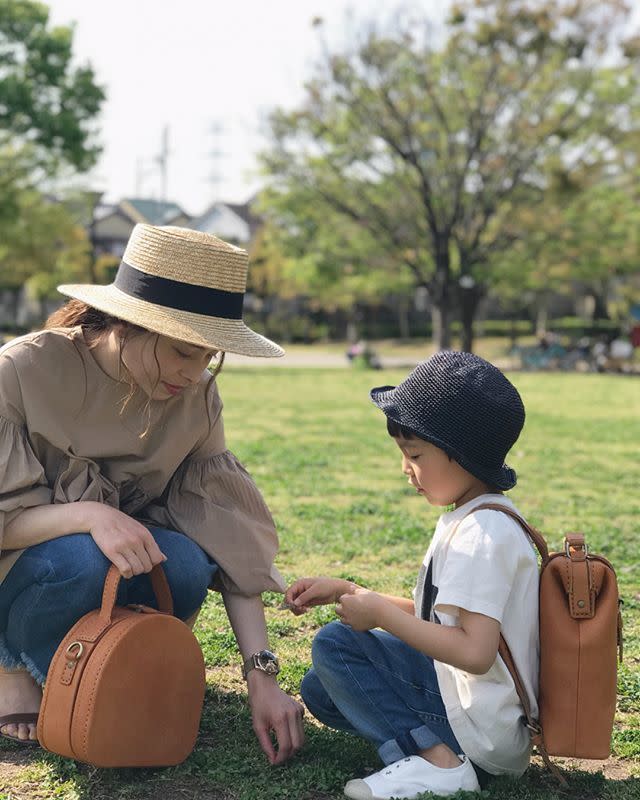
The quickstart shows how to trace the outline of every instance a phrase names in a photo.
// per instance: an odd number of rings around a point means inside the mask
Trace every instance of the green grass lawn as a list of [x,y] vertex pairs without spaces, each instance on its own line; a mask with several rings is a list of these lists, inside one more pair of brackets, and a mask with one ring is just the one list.
[[[399,372],[360,372],[344,370],[281,370],[229,368],[220,376],[229,446],[249,468],[270,504],[281,534],[280,568],[287,579],[318,573],[347,576],[388,593],[409,593],[439,512],[410,490],[401,473],[398,449],[386,433],[382,414],[367,400],[371,385],[397,383],[404,375]],[[513,373],[512,378],[521,392],[528,410],[526,429],[509,458],[520,478],[511,495],[530,521],[545,533],[552,548],[558,547],[565,532],[583,530],[592,549],[607,556],[617,568],[625,614],[625,662],[621,669],[613,755],[603,772],[588,773],[583,765],[571,767],[571,788],[562,792],[536,763],[519,781],[497,780],[484,795],[493,799],[604,798],[636,800],[640,795],[640,547],[637,529],[640,512],[638,445],[640,438],[640,380],[598,375]],[[379,767],[374,748],[352,737],[327,730],[307,717],[307,744],[303,752],[284,768],[269,768],[253,736],[239,672],[239,657],[218,596],[211,595],[196,627],[208,667],[209,686],[198,745],[184,766],[166,770],[97,770],[37,751],[28,753],[12,744],[1,744],[0,800],[50,798],[77,799],[174,797],[219,800],[327,800],[341,797],[344,781]],[[299,619],[278,608],[280,595],[265,595],[272,644],[282,660],[281,684],[294,695],[310,662],[310,645],[316,629],[334,616],[331,608],[320,608]]]

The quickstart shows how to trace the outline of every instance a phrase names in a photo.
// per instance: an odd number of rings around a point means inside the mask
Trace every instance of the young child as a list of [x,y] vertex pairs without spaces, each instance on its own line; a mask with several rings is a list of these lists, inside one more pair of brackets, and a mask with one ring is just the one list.
[[503,633],[526,687],[534,715],[537,711],[538,631],[538,566],[533,546],[513,519],[498,510],[473,510],[487,502],[515,509],[502,492],[515,486],[516,474],[503,460],[522,430],[525,414],[520,394],[496,367],[469,353],[441,352],[419,365],[400,386],[374,388],[370,396],[387,417],[387,428],[402,453],[402,471],[418,493],[433,505],[454,507],[441,515],[419,574],[413,600],[379,594],[344,580],[322,577],[300,578],[288,589],[285,600],[298,615],[312,606],[335,602],[339,620],[321,628],[313,643],[313,667],[302,680],[301,694],[311,713],[328,726],[360,735],[375,744],[386,767],[363,779],[348,781],[344,795],[355,800],[414,797],[427,790],[442,795],[479,790],[478,774],[523,774],[530,760],[530,740],[513,680],[498,653],[499,635]]

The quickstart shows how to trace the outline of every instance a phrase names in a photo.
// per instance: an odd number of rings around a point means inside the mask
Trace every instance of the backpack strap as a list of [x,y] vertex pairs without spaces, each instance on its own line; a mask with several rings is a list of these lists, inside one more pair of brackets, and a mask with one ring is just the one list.
[[517,522],[529,537],[536,547],[542,559],[542,565],[544,566],[549,558],[548,548],[545,540],[541,533],[527,522],[515,511],[509,507],[498,503],[486,503],[475,507],[468,513],[472,514],[480,510],[492,510],[499,511],[506,514]]
[[529,730],[531,742],[536,748],[546,766],[562,786],[568,787],[568,782],[557,767],[551,760],[546,750],[542,728],[538,720],[532,716],[531,709],[528,696],[506,641],[501,633],[498,651],[513,679],[516,691],[526,717],[526,725]]
[[[543,730],[538,720],[533,717],[528,696],[522,680],[506,641],[501,632],[499,643],[498,652],[512,677],[517,695],[523,708],[526,719],[526,725],[529,730],[532,744],[536,747],[546,766],[562,786],[568,786],[568,782],[557,767],[550,759],[544,744]],[[474,507],[468,514],[474,513],[479,510],[492,510],[502,512],[515,520],[532,541],[540,554],[543,567],[549,559],[548,547],[542,534],[530,525],[516,512],[512,509],[499,503],[488,503]]]

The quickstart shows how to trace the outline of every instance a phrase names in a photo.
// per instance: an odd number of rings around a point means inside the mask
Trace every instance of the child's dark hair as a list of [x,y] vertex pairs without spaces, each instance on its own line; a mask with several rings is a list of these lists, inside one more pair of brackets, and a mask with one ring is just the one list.
[[[390,436],[396,439],[400,438],[409,440],[410,439],[423,439],[410,429],[398,423],[387,417],[386,419],[387,427],[387,431]],[[487,484],[489,493],[503,494],[502,490]],[[447,453],[449,460],[454,460],[451,455]]]
[[390,436],[394,438],[401,438],[406,439],[421,438],[408,428],[387,417],[386,419],[387,425],[387,431]]

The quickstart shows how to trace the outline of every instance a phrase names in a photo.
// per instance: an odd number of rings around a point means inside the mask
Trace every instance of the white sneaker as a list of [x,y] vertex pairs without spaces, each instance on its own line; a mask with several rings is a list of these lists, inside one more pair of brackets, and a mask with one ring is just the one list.
[[354,800],[390,800],[390,798],[401,798],[410,800],[425,792],[431,792],[437,795],[451,795],[461,790],[479,793],[480,789],[476,774],[471,764],[464,755],[459,755],[462,762],[459,767],[449,769],[437,767],[419,756],[410,756],[391,764],[363,779],[350,780],[344,788],[345,796]]

